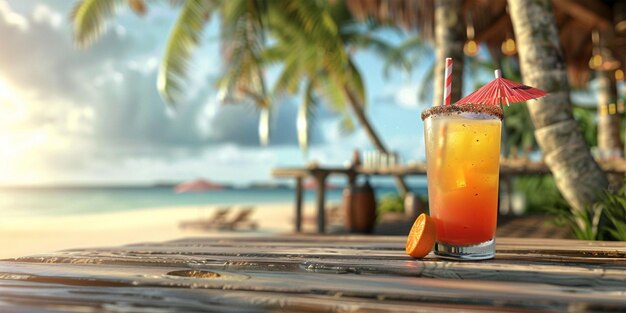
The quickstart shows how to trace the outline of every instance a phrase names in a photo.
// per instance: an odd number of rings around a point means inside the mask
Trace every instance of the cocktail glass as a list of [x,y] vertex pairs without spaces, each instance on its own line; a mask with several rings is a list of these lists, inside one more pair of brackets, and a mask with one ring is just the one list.
[[494,258],[495,252],[495,235],[497,218],[499,171],[502,109],[498,106],[488,105],[466,104],[462,105],[446,105],[429,108],[422,113],[424,123],[430,215],[436,223],[436,241],[434,249],[435,254],[444,258],[473,260]]

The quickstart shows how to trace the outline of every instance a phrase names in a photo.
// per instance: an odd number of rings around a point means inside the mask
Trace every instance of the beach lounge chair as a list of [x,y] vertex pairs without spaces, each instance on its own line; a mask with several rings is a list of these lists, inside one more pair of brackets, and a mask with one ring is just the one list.
[[184,221],[179,224],[179,228],[208,228],[223,224],[227,222],[227,215],[231,212],[232,207],[220,207],[215,210],[215,212],[212,217],[207,218],[203,218],[192,220]]
[[229,221],[224,222],[219,225],[218,228],[224,230],[234,230],[241,227],[246,226],[252,229],[256,229],[257,225],[256,221],[250,220],[250,216],[254,213],[254,207],[250,206],[246,206],[241,208],[237,214]]

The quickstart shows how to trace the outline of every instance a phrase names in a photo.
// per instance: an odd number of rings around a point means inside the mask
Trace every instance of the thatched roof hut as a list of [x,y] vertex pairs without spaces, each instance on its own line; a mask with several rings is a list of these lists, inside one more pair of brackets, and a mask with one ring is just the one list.
[[[622,68],[626,57],[626,0],[553,0],[553,6],[565,59],[568,66],[570,81],[574,86],[585,86],[591,73],[589,62],[594,54],[602,53],[605,66],[614,68],[618,66]],[[425,39],[432,39],[434,28],[434,0],[404,1],[382,0],[347,0],[348,7],[354,16],[359,19],[373,18],[378,21],[417,30]],[[507,7],[507,0],[463,0],[463,7],[466,25],[472,24],[475,32],[475,40],[486,45],[494,59],[502,56],[501,45],[508,38],[515,38]],[[599,35],[600,42],[595,43],[592,39],[594,32]]]

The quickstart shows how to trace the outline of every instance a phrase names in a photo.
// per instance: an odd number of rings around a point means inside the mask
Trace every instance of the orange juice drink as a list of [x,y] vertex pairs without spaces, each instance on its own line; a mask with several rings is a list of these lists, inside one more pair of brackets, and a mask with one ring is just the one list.
[[495,235],[497,216],[500,146],[502,109],[496,105],[478,105],[469,104],[438,106],[426,110],[421,114],[424,121],[430,215],[434,219],[436,226],[436,235],[435,254],[444,257],[458,259],[483,259],[492,258],[495,253]]

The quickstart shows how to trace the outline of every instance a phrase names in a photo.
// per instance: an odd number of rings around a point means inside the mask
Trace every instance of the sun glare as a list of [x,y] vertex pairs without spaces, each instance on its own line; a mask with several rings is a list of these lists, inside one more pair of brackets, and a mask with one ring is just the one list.
[[46,139],[44,135],[33,130],[24,129],[21,124],[27,116],[26,104],[24,100],[11,84],[4,78],[0,76],[0,169],[2,172],[0,175],[0,180],[5,181],[18,178],[24,176],[15,172],[15,166],[19,163],[27,162],[28,158],[28,150],[35,146],[42,144]]
[[6,125],[5,121],[9,123],[20,117],[25,114],[24,109],[24,104],[23,100],[9,83],[2,77],[0,77],[0,119],[3,123],[0,127],[1,128]]
[[10,100],[11,100],[12,94],[11,90],[7,83],[2,79],[0,77],[0,100],[3,105],[5,101]]

